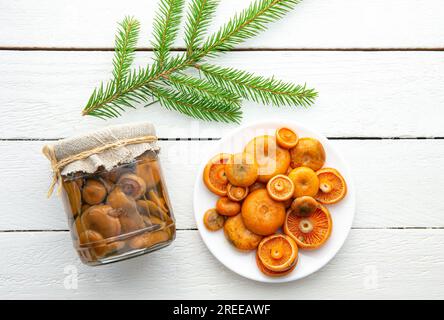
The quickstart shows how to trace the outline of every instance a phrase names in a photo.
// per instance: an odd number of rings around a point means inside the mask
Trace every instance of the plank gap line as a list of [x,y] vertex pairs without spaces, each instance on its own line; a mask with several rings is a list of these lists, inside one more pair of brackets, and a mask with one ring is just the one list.
[[[327,137],[327,139],[332,140],[444,140],[444,136],[430,137],[423,136],[413,137],[405,137],[401,136],[393,137],[372,137],[358,136],[354,137],[352,136],[350,137]],[[40,141],[45,142],[57,141],[65,138],[0,138],[0,142],[25,142]],[[218,137],[210,138],[200,138],[196,137],[184,138],[163,138],[161,137],[157,139],[160,141],[217,141],[222,139]]]
[[[408,227],[352,227],[351,230],[444,230],[444,227],[438,227],[434,226],[430,227],[413,227]],[[66,229],[23,229],[8,230],[0,230],[0,233],[38,233],[59,232],[70,232],[70,230]],[[177,228],[176,231],[198,231],[198,228]]]
[[[411,47],[400,48],[396,47],[378,48],[374,47],[362,48],[318,48],[314,47],[310,48],[294,48],[276,47],[274,48],[236,48],[229,51],[234,52],[272,52],[287,51],[292,52],[305,51],[336,52],[334,51],[345,52],[422,52],[436,51],[440,52],[444,51],[444,47],[433,47],[429,48],[425,47]],[[67,51],[99,51],[110,52],[114,51],[114,47],[37,47],[15,46],[0,46],[0,51],[58,51],[62,52]],[[154,48],[144,47],[136,48],[136,51],[145,52],[153,52]],[[185,52],[186,48],[177,47],[171,49],[171,51],[180,52]]]

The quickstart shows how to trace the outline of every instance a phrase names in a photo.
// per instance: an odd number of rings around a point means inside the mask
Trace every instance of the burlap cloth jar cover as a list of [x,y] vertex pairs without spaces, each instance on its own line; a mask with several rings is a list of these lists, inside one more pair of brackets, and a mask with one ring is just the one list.
[[109,170],[118,165],[128,163],[132,161],[138,156],[149,150],[158,153],[160,149],[157,144],[157,139],[154,126],[150,123],[146,122],[136,123],[112,126],[89,133],[61,140],[43,147],[43,154],[50,160],[54,176],[48,195],[52,193],[54,187],[57,182],[61,185],[61,177],[70,175],[77,172],[88,173],[93,173],[100,169]]

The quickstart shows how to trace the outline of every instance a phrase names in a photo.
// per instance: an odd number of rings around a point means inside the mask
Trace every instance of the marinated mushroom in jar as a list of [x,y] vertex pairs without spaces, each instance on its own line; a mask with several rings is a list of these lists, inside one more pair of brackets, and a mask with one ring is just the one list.
[[84,183],[84,179],[82,175],[82,173],[78,173],[74,175],[74,177],[73,182],[74,180],[77,185],[78,185],[79,189],[81,189],[83,187]]
[[121,230],[122,234],[124,234],[143,229],[146,227],[144,220],[137,210],[132,210],[130,211],[118,209],[119,213],[118,217],[121,225]]
[[99,180],[104,186],[108,194],[114,189],[115,185],[115,183],[110,180],[100,177]]
[[150,190],[148,193],[149,200],[153,201],[155,204],[165,212],[167,212],[169,211],[166,205],[166,203],[164,199],[157,194],[154,190]]
[[134,199],[138,199],[142,197],[144,195],[146,191],[146,184],[144,180],[138,176],[134,174],[123,174],[119,179],[117,183],[117,185],[124,194]]
[[82,201],[80,189],[78,185],[75,181],[65,181],[63,184],[65,192],[73,217],[75,217],[82,212]]
[[153,201],[149,200],[139,200],[135,203],[137,204],[137,208],[140,214],[146,216],[153,217],[153,216],[158,218],[162,220],[163,221],[167,221],[171,220],[171,219],[167,213],[155,203]]
[[131,166],[121,166],[123,167],[119,167],[112,169],[112,170],[101,173],[100,176],[101,178],[109,181],[110,183],[115,184],[122,175],[129,173],[134,173],[134,171]]
[[148,233],[148,232],[141,235],[135,237],[129,240],[128,244],[131,248],[135,249],[139,249],[148,248],[160,243],[168,241],[170,238],[170,234],[169,236],[168,232],[161,230],[163,231],[157,231]]
[[100,181],[93,179],[88,179],[85,184],[82,190],[82,195],[83,199],[86,203],[90,205],[94,205],[102,203],[105,199],[107,195],[107,191],[104,185]]
[[160,169],[156,161],[149,157],[142,157],[140,162],[136,163],[135,174],[144,180],[146,187],[148,189],[155,187],[161,180],[160,175]]
[[151,229],[163,229],[166,225],[165,221],[164,221],[159,218],[155,216],[152,216],[142,215],[142,218],[147,228],[148,227],[155,227]]
[[91,250],[94,252],[95,256],[100,257],[104,256],[106,254],[107,250],[106,246],[102,244],[101,245],[97,245],[96,243],[95,247],[93,244],[104,240],[100,233],[97,232],[92,230],[85,230],[84,232],[80,233],[79,237],[79,241],[80,245],[91,245],[90,251]]
[[83,213],[88,210],[91,206],[92,205],[87,204],[83,204],[81,208],[81,212]]
[[132,197],[127,195],[119,186],[114,189],[110,194],[107,199],[107,204],[111,206],[115,210],[114,215],[119,219],[121,226],[121,230],[123,234],[141,229],[145,227],[144,221],[138,211],[136,201]]
[[115,209],[108,205],[96,205],[89,208],[86,212],[82,214],[81,219],[81,226],[86,230],[92,230],[97,232],[105,238],[117,236],[121,233],[121,225]]
[[113,190],[108,196],[106,202],[106,204],[110,206],[115,209],[121,209],[130,211],[136,209],[136,203],[134,199],[130,197],[129,197],[124,193],[120,187],[117,187],[113,189]]
[[105,243],[103,237],[98,232],[91,230],[86,230],[80,234],[79,238],[79,242],[82,248],[87,248],[90,252],[94,253],[94,257],[100,258],[114,251],[122,249],[126,244],[122,241],[117,241],[110,243]]
[[80,235],[84,230],[81,219],[81,216],[77,216],[73,223],[73,227],[75,231],[74,233],[73,231],[73,235],[78,239]]

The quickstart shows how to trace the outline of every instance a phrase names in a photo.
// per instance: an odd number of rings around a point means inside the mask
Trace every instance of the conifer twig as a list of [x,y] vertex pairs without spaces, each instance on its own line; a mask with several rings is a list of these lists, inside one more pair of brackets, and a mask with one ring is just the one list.
[[203,36],[207,27],[208,27],[219,3],[219,0],[191,0],[189,7],[186,26],[185,31],[185,42],[187,49],[188,54],[191,55],[197,47],[201,46],[203,40]]
[[272,78],[268,78],[252,74],[245,71],[221,67],[208,64],[194,66],[201,71],[210,82],[227,90],[235,93],[249,100],[268,105],[280,106],[285,105],[296,105],[306,107],[312,104],[317,96],[317,93],[312,89],[307,89],[306,86],[297,85]]
[[256,0],[250,4],[250,6],[232,18],[216,32],[209,37],[203,45],[200,55],[204,56],[222,51],[227,51],[232,50],[234,46],[243,42],[246,40],[255,36],[260,32],[266,30],[266,25],[281,18],[288,12],[294,8],[302,0]]
[[240,96],[236,94],[231,91],[228,91],[220,87],[216,86],[212,83],[204,79],[199,79],[186,75],[177,74],[168,78],[171,86],[182,92],[184,92],[190,95],[199,95],[208,98],[216,100],[229,104],[240,106],[241,102],[240,100]]
[[[301,0],[256,0],[247,8],[232,18],[216,32],[205,40],[203,37],[218,4],[218,0],[192,0],[188,10],[185,32],[186,51],[171,56],[171,47],[178,33],[182,15],[184,0],[160,0],[159,10],[154,23],[154,42],[155,62],[143,68],[129,70],[133,61],[139,30],[139,24],[134,18],[126,18],[120,25],[116,38],[116,46],[113,64],[113,78],[95,89],[81,114],[105,119],[119,116],[128,108],[133,108],[140,103],[151,105],[153,101],[157,101],[167,109],[175,110],[191,117],[209,121],[239,122],[242,116],[240,105],[240,98],[248,99],[265,104],[280,105],[310,106],[318,94],[312,89],[271,78],[262,77],[243,71],[211,65],[201,60],[227,50],[264,30],[267,24],[277,20],[294,7]],[[199,79],[183,73],[188,69],[195,67],[206,77]]]
[[155,40],[151,43],[153,44],[158,63],[161,65],[168,55],[171,47],[177,35],[181,20],[184,3],[184,0],[161,0],[159,3],[158,12],[154,19],[153,32]]
[[241,120],[242,114],[239,106],[231,105],[215,100],[196,96],[192,96],[173,90],[174,89],[154,85],[150,85],[150,88],[157,97],[162,105],[166,108],[171,110],[175,110],[189,116],[199,119],[209,121],[232,122],[238,123]]
[[123,22],[119,24],[120,27],[117,33],[115,41],[115,53],[113,61],[114,70],[113,71],[113,75],[117,86],[121,84],[129,72],[134,59],[134,52],[136,48],[140,27],[140,23],[132,17],[126,17]]

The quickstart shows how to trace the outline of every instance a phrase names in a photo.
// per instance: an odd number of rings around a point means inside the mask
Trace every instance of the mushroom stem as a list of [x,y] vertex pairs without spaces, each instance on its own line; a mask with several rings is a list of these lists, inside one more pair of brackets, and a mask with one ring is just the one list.
[[279,182],[276,182],[275,186],[274,186],[277,191],[281,191],[284,190],[284,186],[282,182],[278,181]]
[[320,186],[321,191],[325,193],[328,193],[332,191],[332,189],[331,185],[325,182],[323,183],[321,183]]
[[282,248],[278,247],[273,247],[270,251],[270,255],[273,259],[277,260],[281,258],[282,258],[283,255]]
[[304,233],[310,233],[313,229],[313,225],[310,220],[306,219],[302,219],[299,224],[299,229]]

